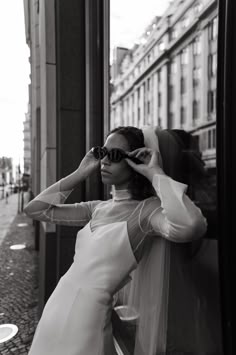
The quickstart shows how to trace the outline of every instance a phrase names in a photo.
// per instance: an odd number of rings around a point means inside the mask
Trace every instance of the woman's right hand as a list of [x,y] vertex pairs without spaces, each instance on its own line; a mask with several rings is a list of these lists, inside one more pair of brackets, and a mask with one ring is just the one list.
[[82,160],[77,170],[78,173],[85,179],[89,176],[95,171],[97,170],[100,165],[100,161],[94,158],[94,156],[91,149],[90,151],[86,153],[86,154]]

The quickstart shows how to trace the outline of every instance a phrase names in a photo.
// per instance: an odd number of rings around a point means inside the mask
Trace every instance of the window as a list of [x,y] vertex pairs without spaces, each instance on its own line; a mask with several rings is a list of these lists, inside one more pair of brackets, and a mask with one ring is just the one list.
[[208,114],[210,114],[216,111],[216,91],[214,90],[209,90],[208,93]]
[[193,42],[193,55],[197,55],[201,54],[201,45],[200,38],[198,35],[198,38],[197,36]]
[[147,91],[150,91],[150,78],[148,78],[147,83]]
[[180,88],[181,94],[185,94],[186,92],[187,87],[186,83],[187,81],[185,77],[181,77],[181,87]]
[[215,127],[212,131],[212,140],[213,148],[216,148],[216,131]]
[[208,30],[208,37],[210,41],[216,40],[217,39],[218,31],[218,18],[216,17],[209,23]]
[[168,124],[169,127],[167,128],[171,129],[173,127],[174,123],[174,114],[175,113],[171,112],[169,114],[169,126]]
[[195,100],[193,102],[193,120],[197,120],[195,119],[199,118],[199,108],[200,104],[199,106],[199,101]]
[[208,55],[208,76],[209,78],[215,76],[216,76],[217,68],[217,54],[215,53]]
[[182,23],[182,28],[184,29],[188,27],[190,22],[189,17],[184,17],[182,20],[181,25]]
[[158,92],[158,107],[161,107],[162,102],[160,101],[162,101],[162,97],[160,92]]
[[180,54],[180,59],[181,65],[185,65],[188,64],[188,49],[186,48],[182,50]]
[[177,64],[175,60],[173,59],[170,64],[170,73],[172,74],[176,74],[177,72]]
[[172,41],[176,39],[177,37],[177,30],[175,28],[171,28],[170,31],[169,36],[169,40]]
[[161,41],[158,46],[160,52],[164,51],[165,47],[165,45],[163,41]]
[[218,19],[216,16],[213,20],[212,29],[212,38],[214,41],[217,37],[218,31]]
[[197,87],[199,85],[201,74],[201,68],[194,68],[193,71],[193,87]]
[[202,10],[203,6],[204,5],[200,2],[198,3],[194,6],[194,12],[197,14]]
[[212,131],[210,130],[208,130],[208,144],[207,148],[210,149],[212,148]]
[[140,126],[141,115],[140,112],[140,107],[138,107],[138,126]]
[[40,8],[40,4],[39,0],[37,0],[36,5],[36,7],[37,11],[36,9],[37,13],[38,14],[39,14]]
[[185,124],[186,122],[186,107],[182,106],[181,109],[180,115],[181,113],[180,117],[180,120],[181,126]]
[[215,149],[216,147],[216,129],[214,128],[212,129],[210,129],[206,132],[205,133],[206,144],[205,145],[205,149]]
[[155,45],[154,50],[154,56],[156,57],[158,54],[158,45]]
[[175,86],[171,85],[169,87],[169,100],[172,101],[174,100],[174,87]]

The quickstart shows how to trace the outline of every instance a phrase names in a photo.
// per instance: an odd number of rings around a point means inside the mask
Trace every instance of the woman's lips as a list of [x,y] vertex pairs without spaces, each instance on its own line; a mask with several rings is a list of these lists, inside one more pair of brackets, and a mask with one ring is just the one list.
[[106,175],[112,175],[109,171],[102,169],[101,172],[101,174]]

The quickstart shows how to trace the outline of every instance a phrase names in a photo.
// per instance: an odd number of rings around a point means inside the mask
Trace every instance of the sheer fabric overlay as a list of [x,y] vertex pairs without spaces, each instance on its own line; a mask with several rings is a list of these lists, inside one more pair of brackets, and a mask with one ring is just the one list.
[[[142,257],[138,265],[137,269],[132,272],[131,276],[132,278],[130,283],[126,284],[117,296],[123,304],[128,306],[128,310],[134,309],[138,316],[136,323],[136,329],[134,355],[161,355],[166,353],[167,341],[168,302],[170,266],[170,243],[165,237],[170,237],[170,225],[165,214],[165,205],[162,194],[162,187],[160,183],[161,178],[158,180],[154,178],[153,185],[157,194],[160,198],[160,205],[157,209],[164,219],[165,223],[160,224],[158,229],[158,223],[148,224],[154,226],[151,232],[153,237],[148,238],[142,247]],[[148,128],[143,130],[146,147],[151,148],[159,152],[159,163],[162,168],[162,159],[157,138],[152,129]],[[155,217],[155,208],[149,215],[149,222]],[[167,184],[171,181],[167,180]]]

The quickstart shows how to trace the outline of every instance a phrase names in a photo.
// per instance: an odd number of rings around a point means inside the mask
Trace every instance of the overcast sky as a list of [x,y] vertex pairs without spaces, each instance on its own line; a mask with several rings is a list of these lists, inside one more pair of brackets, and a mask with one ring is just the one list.
[[110,23],[111,31],[110,36],[111,44],[111,48],[115,46],[115,45],[126,46],[131,48],[143,33],[146,27],[148,26],[155,16],[161,16],[164,12],[169,4],[169,0],[110,0],[110,8],[111,16]]
[[[25,41],[25,35],[23,5],[23,0],[0,0],[0,106],[0,156],[13,157],[15,166],[21,160],[22,165],[23,153],[23,122],[27,111],[28,97],[28,89],[30,69],[29,62],[29,49]],[[111,47],[118,45],[131,47],[134,43],[142,34],[145,28],[156,15],[161,15],[166,8],[169,0],[111,0]]]
[[28,59],[29,55],[29,50],[25,42],[24,18],[23,13],[23,0],[0,0],[0,156],[4,156],[13,157],[16,165],[23,154],[23,122],[25,118],[25,112],[27,112],[28,92],[28,88],[30,68]]

